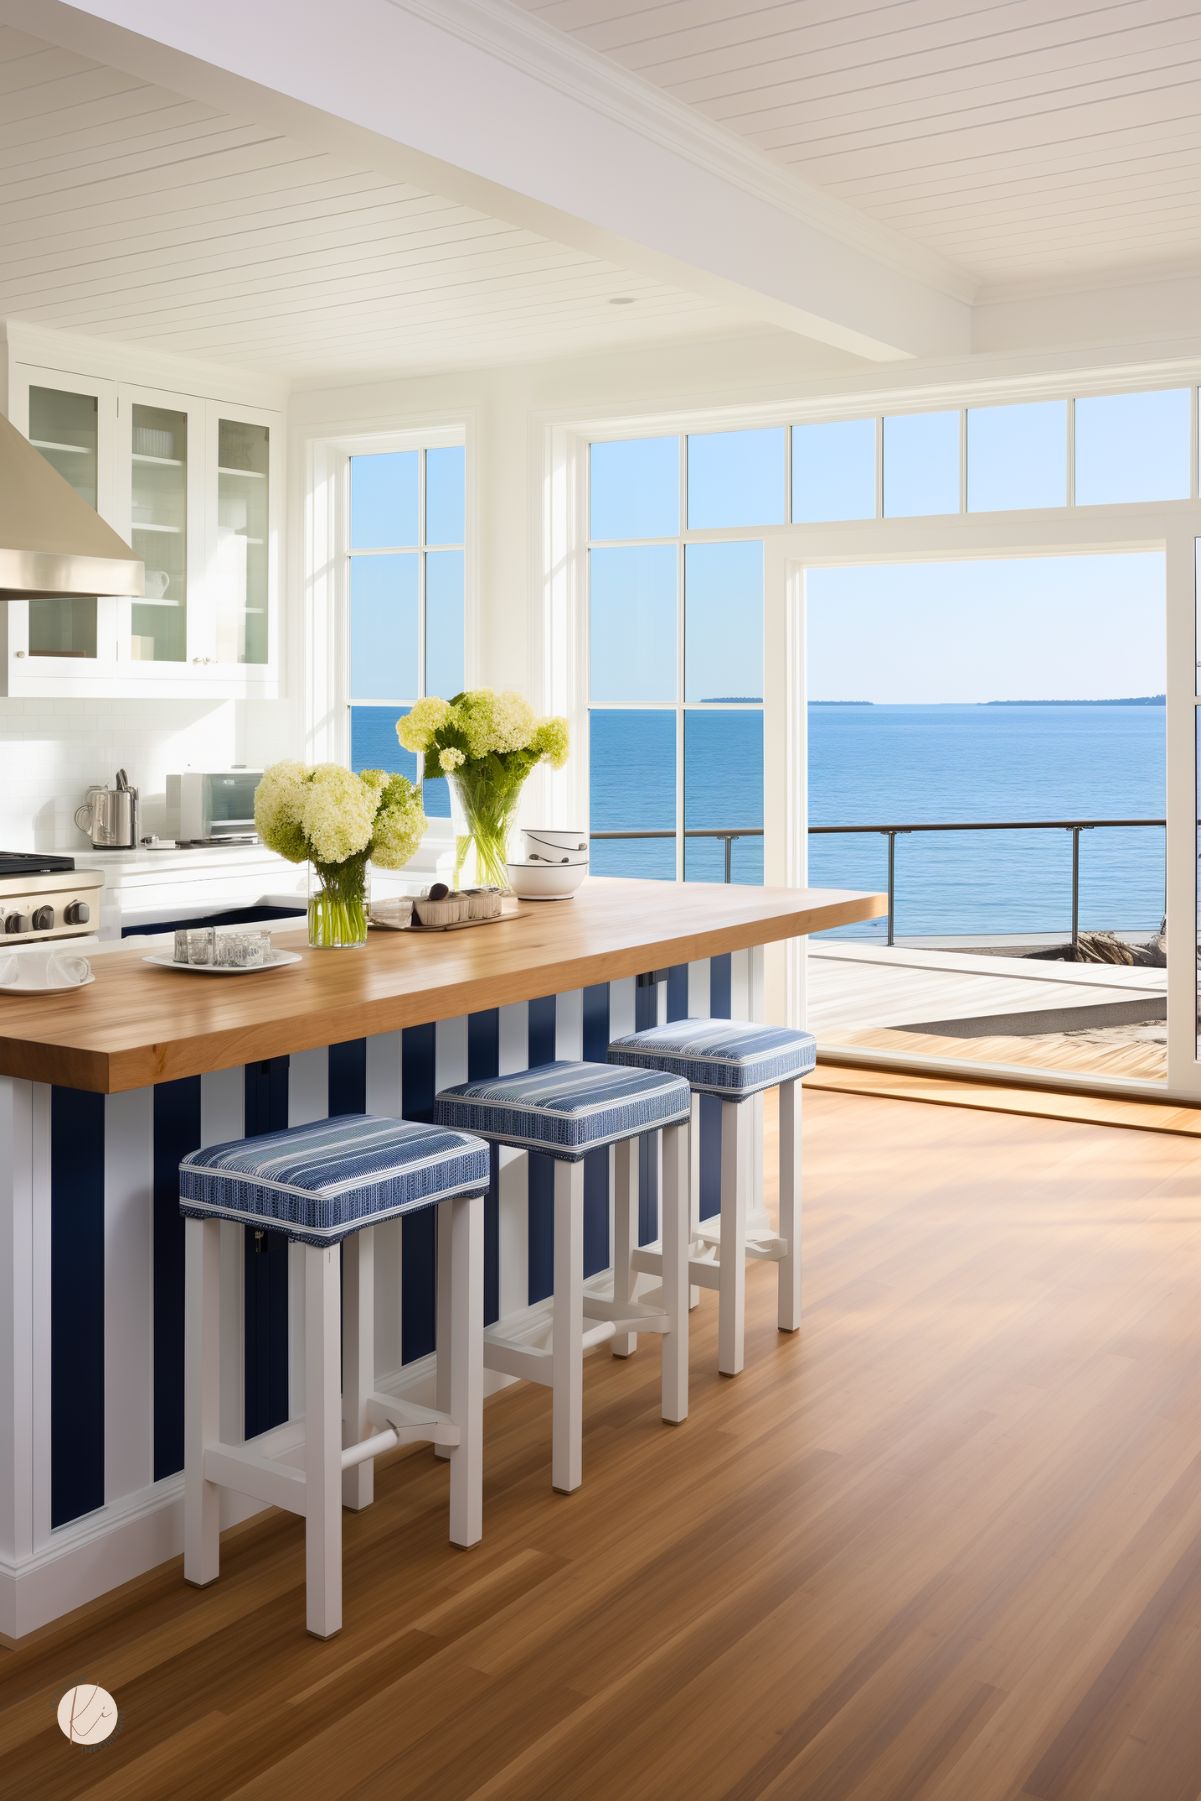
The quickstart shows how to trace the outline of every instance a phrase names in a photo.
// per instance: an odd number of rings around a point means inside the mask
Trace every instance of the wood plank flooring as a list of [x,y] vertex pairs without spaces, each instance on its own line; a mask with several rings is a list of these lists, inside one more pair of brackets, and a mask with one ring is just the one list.
[[[734,1382],[715,1376],[715,1296],[694,1315],[692,1417],[676,1429],[657,1421],[658,1349],[646,1342],[630,1364],[598,1356],[587,1362],[585,1484],[572,1498],[549,1491],[549,1395],[518,1386],[488,1406],[485,1542],[467,1554],[446,1544],[446,1469],[421,1449],[379,1468],[376,1507],[346,1519],[346,1631],[326,1645],[303,1633],[301,1525],[275,1515],[226,1537],[222,1580],[204,1593],[187,1590],[173,1564],[0,1655],[0,1793],[8,1797],[197,1801],[422,1797],[424,1801],[1194,1801],[1201,1787],[1201,1305],[1201,1145],[1185,1138],[819,1092],[806,1096],[806,1321],[795,1337],[774,1330],[774,1271],[750,1269],[747,1370]],[[58,1695],[80,1677],[110,1687],[122,1709],[120,1733],[92,1753],[67,1746],[53,1722]]]

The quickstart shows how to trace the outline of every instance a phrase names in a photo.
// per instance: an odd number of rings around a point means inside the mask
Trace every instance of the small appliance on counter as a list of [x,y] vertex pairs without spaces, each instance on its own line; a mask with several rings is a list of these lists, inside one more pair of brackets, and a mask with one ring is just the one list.
[[76,810],[74,817],[77,827],[88,836],[95,850],[132,849],[137,845],[139,832],[139,794],[137,789],[130,786],[125,770],[117,771],[116,787],[93,786],[88,789],[83,805]]
[[255,844],[259,841],[254,819],[254,795],[263,773],[261,769],[235,765],[219,770],[188,770],[166,778],[166,812],[169,830],[173,830],[179,845]]
[[73,857],[19,852],[0,854],[0,922],[3,928],[0,950],[8,950],[19,944],[58,939],[92,937],[97,931],[104,874],[95,870],[76,870]]

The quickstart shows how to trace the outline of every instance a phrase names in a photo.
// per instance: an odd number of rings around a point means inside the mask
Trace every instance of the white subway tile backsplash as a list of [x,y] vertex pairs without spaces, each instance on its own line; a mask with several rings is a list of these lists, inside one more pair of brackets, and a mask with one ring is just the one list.
[[279,703],[244,701],[57,700],[0,698],[0,849],[86,848],[86,841],[74,826],[73,815],[90,784],[111,784],[120,766],[142,793],[142,831],[165,832],[164,799],[166,774],[191,766],[265,762],[297,752],[290,708]]

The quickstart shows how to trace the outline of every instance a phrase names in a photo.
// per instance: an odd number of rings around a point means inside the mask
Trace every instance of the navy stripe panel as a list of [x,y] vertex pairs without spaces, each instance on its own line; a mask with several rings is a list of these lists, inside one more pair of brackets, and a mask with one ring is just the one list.
[[[653,1242],[657,1236],[658,1202],[658,1142],[655,1134],[643,1134],[638,1144],[639,1203],[638,1243],[644,1244]],[[638,980],[635,991],[635,1030],[641,1031],[657,1025],[660,983]]]
[[152,1101],[153,1288],[153,1477],[157,1481],[181,1471],[184,1459],[184,1291],[185,1225],[179,1210],[179,1163],[184,1155],[201,1147],[201,1078],[191,1077],[155,1086]]
[[51,1524],[56,1527],[104,1505],[104,1096],[56,1087],[51,1092],[50,1150],[51,1316],[50,1382],[51,1386]]
[[[609,1235],[609,1176],[611,1152],[606,1148],[591,1152],[584,1158],[584,1273],[586,1277],[606,1269],[610,1260]],[[610,1038],[609,987],[603,984],[583,989],[582,1054],[585,1061],[605,1062]]]
[[[484,1324],[494,1323],[499,1317],[499,1146],[491,1145],[489,1189],[484,1204]],[[468,1016],[468,1080],[482,1080],[499,1074],[499,1010],[491,1009]]]
[[[553,1292],[553,1161],[543,1154],[531,1152],[528,1157],[528,1300],[531,1305]],[[556,1054],[556,1008],[554,995],[530,1001],[528,1008],[527,1058],[529,1069],[553,1060]]]
[[330,1117],[346,1114],[366,1113],[366,1074],[367,1042],[361,1038],[330,1046],[328,1054],[328,1113]]
[[[247,1228],[244,1261],[244,1388],[245,1434],[248,1439],[286,1421],[289,1413],[288,1276],[288,1242],[285,1234]],[[282,1057],[245,1066],[245,1136],[286,1129],[288,1122],[288,1091],[289,1059]]]
[[688,1015],[689,970],[686,964],[671,967],[668,971],[666,989],[666,1021],[670,1022],[686,1019]]
[[[701,1218],[714,1217],[720,1209],[721,1101],[715,1096],[704,1095],[700,1097],[700,1178],[699,1211]],[[712,959],[710,965],[710,996],[709,1013],[712,1018],[732,1017],[732,961],[729,953]]]
[[[402,1364],[429,1354],[435,1349],[436,1241],[437,1207],[427,1207],[402,1220]],[[427,1122],[432,1118],[436,1082],[435,1059],[435,1025],[429,1024],[406,1028],[402,1034],[402,1114],[406,1120]]]

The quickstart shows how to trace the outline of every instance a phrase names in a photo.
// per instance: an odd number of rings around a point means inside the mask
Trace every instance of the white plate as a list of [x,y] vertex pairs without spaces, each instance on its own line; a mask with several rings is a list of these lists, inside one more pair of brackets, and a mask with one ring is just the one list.
[[301,962],[301,953],[276,949],[273,953],[271,959],[259,965],[247,966],[237,966],[222,964],[194,964],[177,962],[172,954],[164,953],[149,955],[143,958],[146,963],[164,968],[191,973],[220,976],[249,975]]
[[89,973],[82,981],[51,984],[36,984],[32,982],[0,983],[0,993],[25,994],[39,994],[62,993],[91,984],[95,981],[95,973]]

